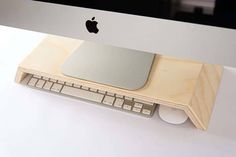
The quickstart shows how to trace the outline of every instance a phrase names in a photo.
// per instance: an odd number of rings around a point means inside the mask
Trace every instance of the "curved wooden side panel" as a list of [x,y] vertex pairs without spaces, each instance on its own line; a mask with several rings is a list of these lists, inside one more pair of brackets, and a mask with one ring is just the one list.
[[188,112],[190,118],[197,128],[201,129],[206,130],[209,124],[209,123],[214,105],[221,79],[223,72],[223,67],[218,65],[216,65],[204,64],[201,71],[199,75],[198,81],[195,88],[195,91],[193,95],[187,110],[187,114]]

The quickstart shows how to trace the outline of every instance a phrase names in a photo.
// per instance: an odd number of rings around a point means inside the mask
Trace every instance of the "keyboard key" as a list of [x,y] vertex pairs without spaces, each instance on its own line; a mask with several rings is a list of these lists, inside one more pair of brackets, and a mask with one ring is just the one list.
[[84,86],[82,86],[81,89],[88,90],[89,90],[89,88]]
[[73,83],[66,82],[65,84],[68,86],[71,86],[72,88],[73,84]]
[[32,75],[28,74],[21,82],[21,84],[27,85],[30,80],[32,77]]
[[133,98],[125,96],[125,99],[132,101],[133,99]]
[[139,102],[145,104],[153,106],[154,104],[155,103],[145,101],[143,100],[138,99],[134,99],[135,102]]
[[72,87],[68,86],[64,86],[61,91],[62,94],[63,92],[63,94],[76,97],[89,100],[96,102],[101,103],[102,99],[103,99],[104,95],[101,94],[88,91],[77,88]]
[[33,78],[32,77],[28,83],[29,86],[35,86],[38,80],[39,79]]
[[63,86],[63,85],[56,83],[55,82],[51,88],[51,91],[58,92],[60,92]]
[[143,106],[144,105],[140,103],[136,103],[135,102],[134,107],[138,108],[142,108]]
[[50,79],[47,77],[43,77],[43,80],[48,81]]
[[147,109],[143,109],[142,112],[142,113],[146,115],[150,115],[151,113],[151,111]]
[[44,84],[43,89],[50,90],[53,84],[52,82],[46,81],[45,86]]
[[117,94],[116,93],[116,97],[119,98],[124,98],[124,96]]
[[133,107],[132,111],[139,113],[141,112],[141,108],[139,108]]
[[116,95],[114,93],[108,92],[107,91],[107,95],[115,97],[114,96]]
[[129,100],[126,100],[125,98],[124,104],[132,106],[134,105],[134,102]]
[[124,102],[124,99],[116,98],[114,105],[116,107],[121,108]]
[[34,79],[35,78],[41,79],[41,76],[37,75],[33,75]]
[[42,88],[45,83],[45,81],[43,80],[39,80],[36,85],[37,88]]
[[50,79],[50,81],[56,83],[58,81],[54,79]]
[[76,84],[72,85],[77,88],[81,88],[81,85]]
[[103,103],[107,105],[111,105],[112,106],[115,99],[115,97],[109,96],[105,96],[104,101],[103,99]]
[[63,81],[58,80],[58,83],[63,85],[65,82]]
[[100,90],[98,90],[98,93],[105,94],[106,94],[106,91]]
[[127,110],[131,110],[132,106],[130,105],[128,105],[124,104],[123,109]]
[[90,88],[89,90],[93,92],[97,92],[97,89]]

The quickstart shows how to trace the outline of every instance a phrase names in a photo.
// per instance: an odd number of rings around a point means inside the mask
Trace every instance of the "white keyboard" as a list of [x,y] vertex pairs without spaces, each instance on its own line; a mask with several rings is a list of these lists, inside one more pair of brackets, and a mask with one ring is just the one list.
[[124,96],[97,89],[94,89],[79,85],[52,79],[46,77],[29,74],[27,74],[25,78],[21,81],[21,85],[22,84],[44,90],[62,94],[65,95],[87,100],[101,104],[118,109],[122,110],[127,111],[145,116],[152,116],[155,110],[157,104],[144,101],[137,99]]

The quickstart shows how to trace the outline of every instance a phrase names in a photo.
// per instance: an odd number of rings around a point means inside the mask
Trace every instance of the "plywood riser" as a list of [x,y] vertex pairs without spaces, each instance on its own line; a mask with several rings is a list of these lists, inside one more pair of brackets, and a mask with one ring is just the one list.
[[54,79],[83,85],[88,87],[102,90],[143,100],[184,110],[196,127],[203,130],[207,129],[209,123],[221,78],[223,70],[223,66],[206,64],[198,62],[173,58],[165,56],[156,55],[148,80],[145,86],[137,90],[131,91],[88,81],[65,76],[60,71],[60,67],[69,56],[77,48],[78,48],[83,41],[67,38],[56,36],[49,36],[41,42],[23,61],[19,66],[16,76],[16,82],[20,83],[27,73],[48,77]]

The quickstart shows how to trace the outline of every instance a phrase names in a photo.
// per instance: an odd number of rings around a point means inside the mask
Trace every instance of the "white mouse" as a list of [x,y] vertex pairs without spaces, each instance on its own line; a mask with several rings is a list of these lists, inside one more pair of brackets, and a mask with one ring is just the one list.
[[174,108],[162,105],[160,105],[159,108],[159,115],[163,121],[164,121],[171,124],[183,124],[188,118],[188,117],[184,111],[179,109]]

